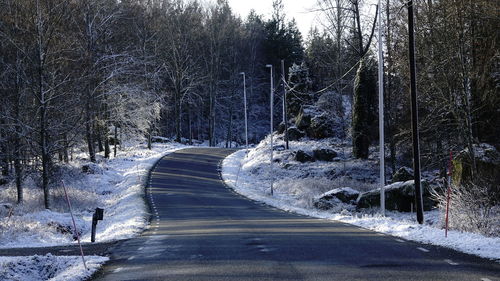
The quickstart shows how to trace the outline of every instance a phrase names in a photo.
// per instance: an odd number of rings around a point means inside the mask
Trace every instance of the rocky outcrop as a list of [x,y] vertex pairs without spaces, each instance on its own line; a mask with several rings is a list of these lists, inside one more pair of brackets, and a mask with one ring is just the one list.
[[314,162],[315,160],[311,155],[301,150],[298,150],[295,154],[294,160],[295,160],[302,163],[309,162]]
[[493,146],[486,144],[482,144],[474,146],[475,162],[477,173],[473,177],[473,164],[468,149],[466,149],[460,152],[453,161],[453,183],[456,185],[464,185],[470,182],[473,178],[481,178],[496,184],[497,186],[500,185],[500,154]]
[[413,175],[413,171],[411,168],[405,167],[401,167],[393,174],[392,178],[392,182],[399,182],[413,180],[414,176]]
[[300,130],[305,132],[308,137],[315,139],[320,139],[332,137],[338,135],[334,129],[334,121],[329,117],[328,113],[320,110],[314,106],[309,106],[301,108],[295,120],[295,126]]
[[98,165],[94,163],[89,163],[82,165],[82,167],[81,168],[83,173],[88,174],[103,174],[103,172],[102,168]]
[[[415,210],[415,191],[414,180],[403,182],[397,182],[385,187],[385,206],[387,210],[394,210],[404,212],[410,212],[411,210]],[[357,208],[360,209],[365,208],[380,207],[380,189],[377,189],[360,194],[357,200]],[[427,182],[422,181],[422,185],[423,195],[422,193],[424,210],[430,210],[437,204],[431,197],[431,188]]]
[[291,141],[297,141],[301,139],[301,138],[305,136],[305,133],[301,131],[296,127],[291,127],[289,128],[288,129],[288,139]]
[[5,177],[0,176],[0,185],[4,185],[10,182],[9,181],[6,177]]
[[308,136],[315,139],[321,139],[325,138],[334,137],[336,134],[333,127],[333,121],[328,117],[329,116],[325,113],[318,115],[311,118],[311,122],[309,127],[306,131]]
[[359,195],[359,192],[349,187],[344,187],[342,188],[337,188],[329,191],[321,195],[317,198],[313,200],[313,206],[318,209],[323,210],[329,210],[334,208],[341,204],[355,204],[356,200]]
[[296,127],[301,130],[306,130],[310,127],[311,123],[312,115],[308,110],[301,109],[299,112],[298,116],[296,117],[295,124]]
[[338,153],[330,149],[315,149],[317,150],[313,150],[313,156],[316,160],[321,161],[333,161],[333,159],[337,157]]

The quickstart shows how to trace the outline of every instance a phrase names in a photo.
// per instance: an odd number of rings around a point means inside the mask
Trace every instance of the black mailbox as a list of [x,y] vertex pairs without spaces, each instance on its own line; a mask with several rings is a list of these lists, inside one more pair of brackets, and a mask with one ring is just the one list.
[[95,211],[95,219],[98,220],[103,220],[103,215],[104,209],[100,208],[96,208]]
[[96,208],[92,218],[92,223],[91,238],[91,242],[95,242],[96,229],[97,223],[99,220],[103,220],[103,215],[104,209],[100,208]]

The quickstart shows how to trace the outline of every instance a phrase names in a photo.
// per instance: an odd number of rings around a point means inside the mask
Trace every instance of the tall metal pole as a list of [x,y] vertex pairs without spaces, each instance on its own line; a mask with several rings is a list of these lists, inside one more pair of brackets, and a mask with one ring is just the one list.
[[245,132],[246,150],[246,154],[248,154],[248,125],[247,110],[247,106],[246,87],[246,81],[245,72],[242,72],[239,74],[243,75],[243,85],[244,103],[244,110],[245,128]]
[[379,142],[380,174],[380,207],[381,215],[385,215],[385,162],[384,121],[384,90],[383,67],[384,62],[383,59],[383,43],[381,9],[381,2],[382,1],[378,0],[378,70],[379,102]]
[[265,66],[269,68],[270,68],[270,167],[271,183],[270,188],[271,186],[271,195],[273,195],[273,184],[274,180],[273,167],[273,113],[274,101],[273,103],[274,98],[273,89],[274,91],[273,80],[273,65],[269,64]]
[[417,216],[417,220],[419,224],[422,224],[424,219],[423,214],[423,206],[421,185],[420,164],[419,139],[418,122],[417,90],[416,87],[416,74],[415,51],[414,26],[414,22],[413,1],[409,0],[407,3],[408,15],[409,46],[410,81],[411,104],[412,124],[413,153],[414,159],[413,163],[414,169],[415,196]]
[[281,60],[282,82],[284,94],[283,95],[283,119],[285,131],[284,132],[285,143],[285,147],[288,151],[289,147],[288,132],[288,126],[287,107],[287,90],[286,86],[284,60]]

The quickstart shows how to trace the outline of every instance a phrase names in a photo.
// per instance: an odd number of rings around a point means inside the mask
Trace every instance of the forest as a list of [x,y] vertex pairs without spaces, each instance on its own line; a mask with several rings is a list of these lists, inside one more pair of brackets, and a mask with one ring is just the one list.
[[[366,0],[317,0],[315,10],[321,14],[321,25],[302,35],[295,21],[286,15],[282,1],[274,0],[272,14],[269,18],[254,12],[243,18],[233,12],[226,0],[208,4],[193,0],[0,0],[0,184],[15,181],[18,203],[23,202],[23,182],[26,175],[37,175],[37,184],[45,191],[44,206],[49,209],[49,193],[57,167],[71,160],[73,152],[84,150],[90,162],[112,157],[126,139],[137,138],[150,144],[158,136],[185,143],[208,141],[209,146],[233,146],[245,143],[243,104],[243,72],[246,78],[250,143],[258,143],[269,133],[270,81],[268,64],[273,65],[275,128],[287,117],[292,120],[299,117],[306,106],[323,99],[330,117],[344,116],[338,112],[352,112],[352,120],[328,117],[322,130],[336,129],[334,135],[312,134],[315,138],[336,137],[353,142],[356,158],[369,158],[369,148],[378,145],[377,56],[376,12]],[[466,149],[475,173],[481,174],[475,162],[477,146],[500,148],[500,100],[499,5],[497,1],[415,0],[417,77],[420,137],[423,169],[440,169],[445,173],[449,151],[459,152]],[[409,94],[408,35],[406,0],[384,0],[381,5],[383,30],[385,109],[385,122],[388,168],[392,171],[403,165],[411,165],[411,134]],[[493,181],[493,199],[493,204],[500,202],[500,191]],[[285,90],[288,94],[286,111],[281,109]]]

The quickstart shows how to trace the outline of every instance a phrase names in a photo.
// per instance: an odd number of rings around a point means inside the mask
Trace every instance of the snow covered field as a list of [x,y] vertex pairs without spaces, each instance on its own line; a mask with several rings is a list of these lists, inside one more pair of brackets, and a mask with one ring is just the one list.
[[[110,160],[100,159],[98,164],[90,164],[92,172],[86,173],[82,172],[82,166],[89,163],[84,159],[85,155],[77,155],[71,163],[60,168],[61,178],[67,187],[78,230],[81,234],[82,242],[90,242],[90,238],[92,215],[96,207],[104,208],[104,220],[98,222],[96,237],[97,241],[108,241],[129,238],[140,232],[147,225],[147,207],[143,199],[144,193],[144,182],[149,170],[160,157],[185,146],[177,144],[154,144],[153,149],[149,150],[143,145],[124,146],[123,150],[118,153],[117,157]],[[50,191],[53,196],[51,211],[43,208],[43,191],[32,186],[35,184],[28,179],[25,188],[25,203],[19,206],[14,205],[13,214],[10,218],[6,215],[0,218],[0,248],[52,246],[75,243],[73,236],[72,224],[61,183]],[[16,198],[15,186],[13,184],[7,188],[0,189],[0,197],[4,203],[14,203]]]
[[[61,184],[50,191],[53,196],[51,211],[43,208],[43,191],[35,187],[34,179],[28,178],[24,189],[25,203],[19,206],[15,204],[16,192],[14,184],[0,190],[1,202],[14,206],[10,217],[7,211],[3,209],[0,218],[0,248],[35,247],[53,246],[76,243],[73,234],[73,226],[62,187],[62,180],[67,187],[78,230],[83,243],[90,241],[92,215],[96,207],[104,208],[104,219],[97,224],[96,242],[102,242],[130,238],[139,233],[146,227],[148,220],[148,211],[144,198],[144,184],[149,170],[162,156],[187,146],[172,143],[160,144],[155,143],[152,150],[148,150],[144,144],[139,144],[124,146],[115,159],[106,160],[101,157],[97,164],[89,164],[85,154],[76,154],[74,160],[68,165],[59,167],[58,171]],[[49,254],[45,256],[0,257],[0,280],[84,280],[93,274],[109,258],[94,256],[86,257],[89,270],[85,271],[80,257],[54,256]],[[88,165],[87,172],[83,172],[82,166]]]
[[[380,216],[375,210],[370,210],[360,213],[347,206],[341,210],[331,211],[321,211],[313,207],[312,202],[314,198],[331,189],[341,187],[352,187],[362,191],[375,187],[377,183],[370,180],[376,179],[377,171],[373,169],[375,164],[374,160],[363,163],[357,160],[339,161],[350,157],[346,152],[333,162],[320,162],[300,163],[289,157],[289,152],[274,150],[274,158],[278,159],[274,165],[274,196],[270,195],[270,186],[271,178],[269,166],[269,139],[267,138],[256,147],[250,150],[245,158],[245,150],[237,151],[224,160],[222,166],[222,176],[227,185],[239,193],[252,199],[257,200],[284,210],[310,216],[340,221],[344,222],[405,239],[452,248],[459,251],[495,260],[500,263],[500,237],[486,237],[482,235],[451,230],[445,238],[441,220],[442,216],[439,210],[425,212],[425,222],[422,226],[417,223],[414,213],[387,212],[385,217]],[[314,141],[290,142],[291,150],[301,149],[309,151],[318,146],[327,144]],[[349,175],[330,180],[327,174],[340,170],[349,171]],[[278,141],[276,145],[282,145],[283,141]]]
[[90,256],[86,256],[86,261],[87,271],[84,267],[80,256],[55,256],[48,254],[44,256],[14,257],[0,257],[0,280],[9,281],[38,281],[42,280],[59,281],[76,281],[83,280],[91,276],[102,264],[108,260],[108,257]]

